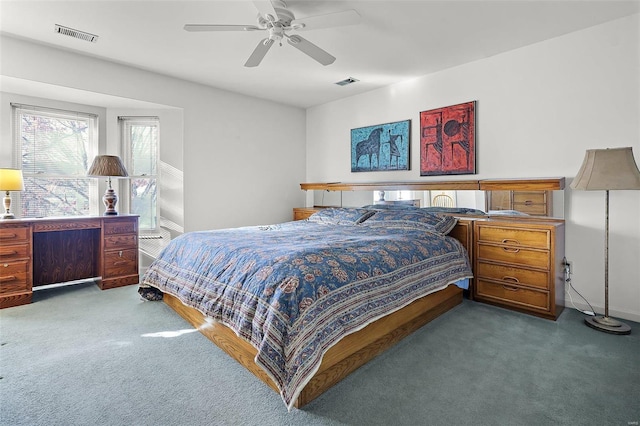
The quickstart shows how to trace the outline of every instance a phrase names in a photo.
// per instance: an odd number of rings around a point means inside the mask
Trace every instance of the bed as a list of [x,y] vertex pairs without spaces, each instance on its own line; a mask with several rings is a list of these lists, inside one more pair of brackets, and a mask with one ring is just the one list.
[[226,352],[279,393],[288,409],[304,406],[364,363],[429,321],[459,304],[472,273],[466,249],[460,241],[447,235],[453,231],[457,221],[455,217],[416,209],[399,211],[362,208],[324,209],[305,220],[279,224],[187,233],[173,240],[150,266],[141,281],[140,294],[161,296],[166,303]]

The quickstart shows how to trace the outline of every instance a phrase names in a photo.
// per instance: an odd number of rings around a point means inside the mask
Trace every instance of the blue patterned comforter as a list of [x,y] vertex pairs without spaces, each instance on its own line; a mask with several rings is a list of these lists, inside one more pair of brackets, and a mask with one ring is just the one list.
[[338,224],[297,221],[273,225],[187,233],[173,240],[144,275],[141,285],[153,287],[177,297],[185,304],[228,326],[257,349],[256,363],[262,367],[278,386],[285,403],[290,410],[300,392],[319,367],[323,354],[343,337],[429,293],[439,290],[454,282],[472,276],[466,252],[458,240],[409,225],[387,226],[383,223]]

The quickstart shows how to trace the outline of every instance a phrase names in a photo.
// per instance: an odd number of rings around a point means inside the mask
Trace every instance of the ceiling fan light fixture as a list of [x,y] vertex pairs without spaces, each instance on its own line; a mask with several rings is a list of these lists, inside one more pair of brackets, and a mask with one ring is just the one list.
[[343,80],[337,82],[334,84],[341,86],[345,86],[359,81],[359,80],[352,77],[350,77]]

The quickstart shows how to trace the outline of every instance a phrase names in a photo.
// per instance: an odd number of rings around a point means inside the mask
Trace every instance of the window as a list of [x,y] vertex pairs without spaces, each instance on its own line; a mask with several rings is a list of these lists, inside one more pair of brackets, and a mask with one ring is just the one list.
[[121,131],[125,165],[130,179],[130,213],[139,215],[139,229],[141,233],[156,234],[160,232],[158,199],[159,200],[158,176],[159,148],[159,119],[155,117],[119,117]]
[[20,217],[68,216],[97,214],[97,184],[85,174],[98,149],[98,119],[96,115],[31,106],[12,104],[14,117],[14,164],[23,170],[25,189],[20,195]]

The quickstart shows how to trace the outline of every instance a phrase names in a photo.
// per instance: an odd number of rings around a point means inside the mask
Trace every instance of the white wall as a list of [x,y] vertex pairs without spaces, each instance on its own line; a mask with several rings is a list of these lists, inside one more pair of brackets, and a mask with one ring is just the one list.
[[181,152],[183,162],[174,166],[183,167],[185,226],[186,231],[279,222],[292,219],[292,208],[304,204],[304,195],[299,188],[299,183],[304,181],[305,159],[305,110],[241,95],[54,48],[9,37],[1,36],[0,75],[14,78],[68,88],[165,105],[182,109],[184,130],[180,140],[162,142],[178,144],[171,149]]
[[[307,182],[342,181],[437,180],[438,177],[419,177],[419,112],[473,100],[477,101],[477,178],[567,176],[565,200],[566,237],[566,256],[574,264],[573,284],[601,314],[604,304],[604,192],[587,192],[573,191],[567,187],[581,165],[586,149],[628,146],[633,147],[637,163],[640,163],[640,77],[639,14],[524,48],[360,95],[307,109]],[[640,191],[612,191],[610,206],[610,237],[609,302],[610,314],[640,322]],[[350,129],[412,118],[411,170],[403,172],[350,173]],[[578,296],[573,293],[576,305],[583,307]]]

